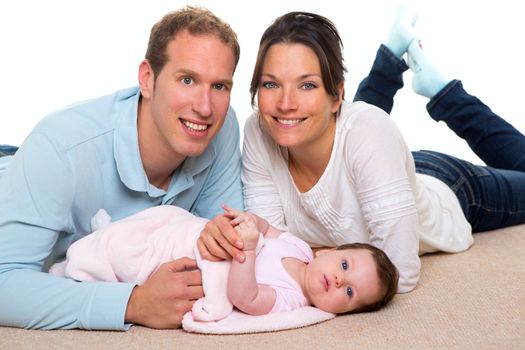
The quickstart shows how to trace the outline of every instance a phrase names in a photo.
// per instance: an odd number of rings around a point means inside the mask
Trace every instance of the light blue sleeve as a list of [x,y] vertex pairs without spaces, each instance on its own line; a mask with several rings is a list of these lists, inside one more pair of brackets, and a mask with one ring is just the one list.
[[237,119],[234,111],[231,107],[228,111],[227,116],[219,134],[217,136],[214,143],[216,154],[216,158],[213,165],[205,185],[199,196],[194,213],[202,217],[211,218],[223,212],[220,204],[227,204],[231,207],[244,211],[241,180],[240,178],[241,170],[240,133]]
[[10,161],[6,171],[0,176],[0,325],[5,326],[48,329],[67,328],[102,329],[123,330],[130,326],[124,323],[125,312],[133,284],[96,282],[79,282],[50,275],[42,271],[45,260],[59,244],[68,244],[66,237],[72,232],[72,207],[75,183],[75,179],[70,169],[66,152],[51,142],[43,135],[32,134],[17,153]]

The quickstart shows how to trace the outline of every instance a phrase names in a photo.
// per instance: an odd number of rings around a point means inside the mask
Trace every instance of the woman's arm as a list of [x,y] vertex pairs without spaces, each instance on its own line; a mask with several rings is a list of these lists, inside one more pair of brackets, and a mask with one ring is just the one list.
[[272,225],[282,231],[289,231],[287,225],[283,205],[284,201],[279,190],[279,184],[275,179],[285,179],[289,177],[288,170],[282,155],[278,147],[268,135],[262,132],[257,117],[253,116],[246,121],[244,132],[242,159],[242,178],[245,206],[245,210],[251,213],[254,213],[266,219]]
[[385,251],[400,272],[398,292],[407,292],[414,289],[419,278],[420,264],[418,253],[419,242],[418,221],[415,198],[416,194],[416,182],[414,165],[412,156],[398,128],[389,116],[378,108],[367,108],[354,117],[353,123],[344,145],[348,160],[349,171],[355,184],[356,193],[361,209],[363,220],[370,235],[370,243]]

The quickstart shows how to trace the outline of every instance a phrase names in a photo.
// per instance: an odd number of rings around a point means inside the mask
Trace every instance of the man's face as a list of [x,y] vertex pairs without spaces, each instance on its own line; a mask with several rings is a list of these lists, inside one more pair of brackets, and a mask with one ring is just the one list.
[[[140,73],[142,100],[143,107],[139,116],[139,136],[142,143],[146,142],[156,145],[156,152],[180,161],[189,156],[198,156],[204,151],[223,124],[229,105],[235,61],[233,49],[214,35],[192,35],[186,30],[179,33],[168,45],[166,49],[168,60],[156,78],[148,62],[144,61],[141,65]],[[145,147],[151,148],[151,144]]]

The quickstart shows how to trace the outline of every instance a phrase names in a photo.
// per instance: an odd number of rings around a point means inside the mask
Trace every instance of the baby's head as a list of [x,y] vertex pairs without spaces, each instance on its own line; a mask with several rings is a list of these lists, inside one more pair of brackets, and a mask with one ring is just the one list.
[[304,281],[304,291],[311,304],[322,310],[335,313],[374,311],[386,305],[396,294],[399,274],[396,268],[383,251],[371,245],[362,243],[350,243],[334,249],[325,249],[317,251],[315,259],[307,265]]

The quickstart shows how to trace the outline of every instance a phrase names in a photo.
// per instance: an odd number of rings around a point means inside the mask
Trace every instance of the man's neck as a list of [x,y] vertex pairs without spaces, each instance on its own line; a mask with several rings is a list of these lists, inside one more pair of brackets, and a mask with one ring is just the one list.
[[168,143],[162,137],[152,122],[152,118],[147,118],[147,101],[141,99],[138,110],[137,126],[138,130],[138,139],[140,155],[144,170],[150,183],[159,189],[167,190],[174,172],[182,163],[186,157],[176,154]]

